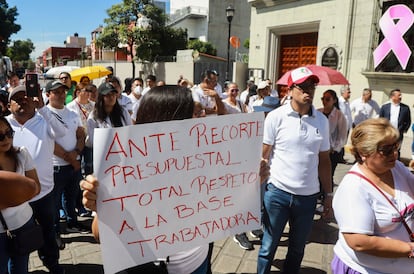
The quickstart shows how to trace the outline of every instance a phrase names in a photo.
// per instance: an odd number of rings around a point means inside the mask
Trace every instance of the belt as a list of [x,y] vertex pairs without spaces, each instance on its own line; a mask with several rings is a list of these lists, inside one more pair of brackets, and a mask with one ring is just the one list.
[[63,165],[61,166],[53,166],[54,172],[59,172],[60,170],[69,169],[73,169],[73,166],[71,165]]

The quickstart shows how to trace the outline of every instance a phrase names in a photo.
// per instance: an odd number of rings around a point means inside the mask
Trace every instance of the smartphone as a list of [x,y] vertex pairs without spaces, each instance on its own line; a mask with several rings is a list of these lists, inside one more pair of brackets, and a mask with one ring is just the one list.
[[27,73],[25,77],[25,79],[26,93],[28,97],[38,97],[39,91],[38,79],[38,75],[35,73]]

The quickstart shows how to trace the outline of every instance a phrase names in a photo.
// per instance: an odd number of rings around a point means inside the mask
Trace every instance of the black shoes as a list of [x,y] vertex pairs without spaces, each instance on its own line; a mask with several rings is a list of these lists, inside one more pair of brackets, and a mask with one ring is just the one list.
[[61,234],[56,234],[56,242],[59,249],[60,250],[64,250],[65,248],[65,244],[62,239],[60,235]]
[[252,230],[250,233],[250,234],[252,237],[261,239],[263,238],[263,234],[264,234],[262,229],[258,229],[256,230]]
[[68,225],[66,229],[66,232],[71,233],[75,233],[86,234],[91,232],[91,230],[90,228],[83,225],[79,223],[75,225]]
[[236,234],[233,238],[234,241],[239,244],[239,246],[243,249],[248,250],[252,250],[254,249],[253,245],[249,240],[246,234],[244,233],[240,234]]

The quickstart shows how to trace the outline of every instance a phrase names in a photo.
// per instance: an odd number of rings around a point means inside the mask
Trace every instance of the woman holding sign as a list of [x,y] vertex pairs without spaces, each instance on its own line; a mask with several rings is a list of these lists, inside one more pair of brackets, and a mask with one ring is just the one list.
[[[192,118],[193,114],[194,104],[190,90],[183,87],[165,85],[167,86],[158,86],[151,89],[142,99],[136,117],[136,124],[141,124],[155,122],[174,120],[180,120]],[[130,271],[138,273],[175,273],[180,274],[184,273],[203,274],[207,273],[208,267],[208,244],[171,255],[168,260],[154,263],[149,263],[135,267],[125,272],[130,273]],[[98,182],[94,176],[90,176],[80,182],[81,186],[84,190],[83,197],[83,202],[86,208],[96,211],[96,203],[97,199],[96,194]],[[99,239],[98,222],[98,216],[96,215],[92,225],[92,230],[94,235],[97,240]]]

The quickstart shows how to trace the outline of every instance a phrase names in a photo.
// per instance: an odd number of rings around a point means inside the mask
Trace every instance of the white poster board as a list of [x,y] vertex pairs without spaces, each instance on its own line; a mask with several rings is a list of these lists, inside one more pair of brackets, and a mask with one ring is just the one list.
[[260,206],[259,166],[261,157],[264,113],[251,114],[239,114],[137,125],[119,128],[95,130],[94,149],[94,171],[99,181],[97,207],[101,246],[105,273],[113,273],[185,250],[239,233],[259,228],[261,219]]

